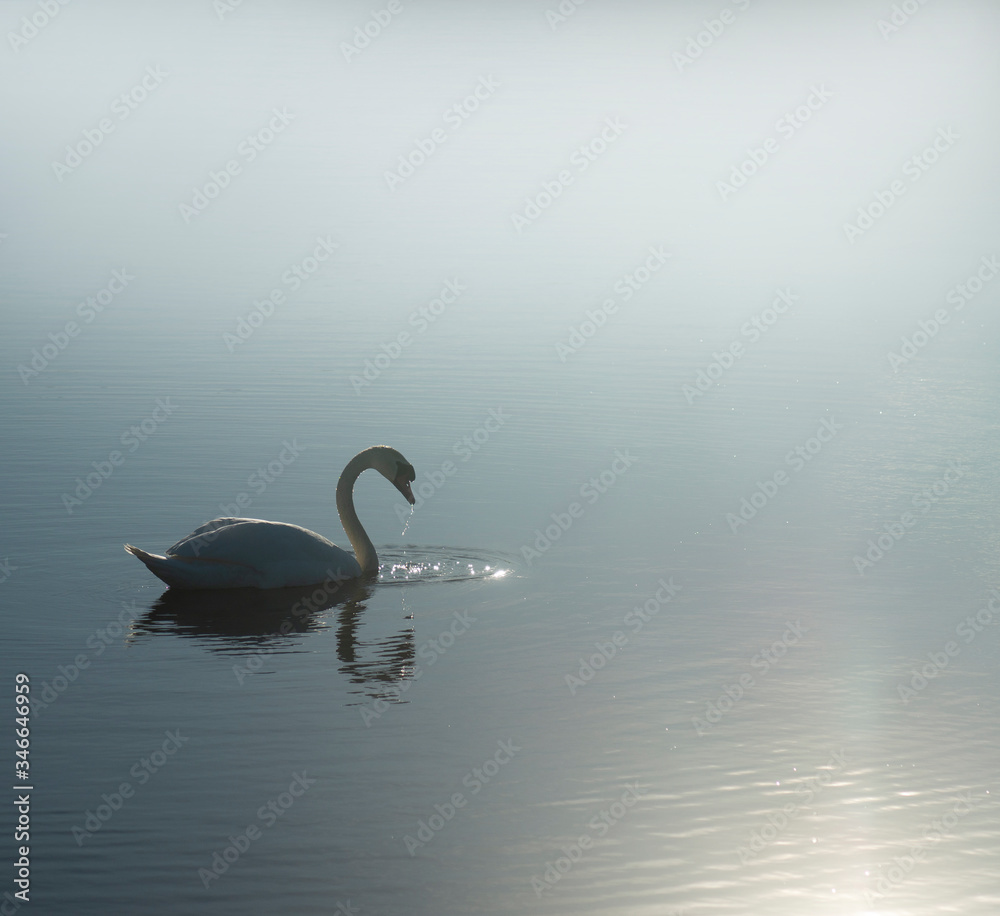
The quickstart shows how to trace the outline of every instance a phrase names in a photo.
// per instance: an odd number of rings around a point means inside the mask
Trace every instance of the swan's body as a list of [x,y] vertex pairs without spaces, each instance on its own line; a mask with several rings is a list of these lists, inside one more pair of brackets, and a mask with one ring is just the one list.
[[336,500],[341,521],[355,552],[354,556],[313,531],[291,524],[244,518],[219,518],[206,523],[167,549],[166,556],[153,555],[128,544],[124,548],[143,562],[151,572],[173,588],[190,589],[254,587],[263,589],[310,585],[331,580],[337,583],[362,576],[378,574],[378,558],[375,548],[360,522],[353,505],[353,488],[359,474],[367,468],[375,468],[393,483],[410,503],[415,503],[409,484],[416,477],[413,468],[399,452],[386,446],[374,446],[359,453],[346,466],[338,482]]

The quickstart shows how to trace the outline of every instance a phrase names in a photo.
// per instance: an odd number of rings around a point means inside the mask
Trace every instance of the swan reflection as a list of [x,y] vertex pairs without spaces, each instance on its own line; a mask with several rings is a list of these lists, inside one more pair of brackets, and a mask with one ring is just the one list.
[[220,590],[184,590],[168,589],[155,600],[147,612],[134,624],[134,634],[167,634],[204,639],[209,650],[224,652],[256,647],[263,643],[281,642],[294,634],[301,634],[326,628],[325,612],[340,605],[362,604],[372,593],[371,587],[363,582],[348,582],[336,587],[302,587],[266,590],[251,588]]
[[[412,621],[406,614],[406,589],[402,596],[405,624],[394,632],[372,635],[372,619],[364,617],[377,587],[455,586],[461,583],[503,579],[514,570],[509,556],[458,548],[385,547],[378,580],[355,579],[337,584],[329,580],[319,585],[275,589],[241,588],[192,590],[171,588],[163,592],[131,626],[130,643],[162,634],[194,639],[209,651],[234,656],[235,669],[245,677],[266,670],[267,655],[307,652],[306,636],[333,628],[339,670],[365,699],[399,700],[416,669],[415,636]],[[361,628],[367,622],[369,628],[362,639]]]
[[330,591],[322,586],[264,590],[254,588],[200,591],[167,589],[131,627],[130,642],[165,634],[194,639],[210,651],[236,656],[249,675],[261,669],[263,656],[307,651],[302,641],[306,635],[335,627],[336,651],[341,670],[353,685],[365,685],[365,695],[374,698],[395,694],[385,688],[408,676],[414,665],[415,652],[413,626],[408,622],[399,632],[373,640],[360,640],[359,630],[375,587],[363,580],[344,583]]

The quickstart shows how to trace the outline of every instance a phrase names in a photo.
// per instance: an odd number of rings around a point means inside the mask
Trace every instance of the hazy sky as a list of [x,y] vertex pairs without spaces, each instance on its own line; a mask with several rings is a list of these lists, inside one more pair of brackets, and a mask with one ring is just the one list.
[[[842,328],[847,316],[882,321],[889,342],[1000,247],[996,229],[1000,10],[986,2],[906,4],[909,15],[887,3],[807,4],[748,2],[682,4],[573,2],[336,4],[199,1],[152,8],[123,3],[55,5],[6,1],[0,8],[1,233],[4,311],[64,314],[116,266],[143,276],[141,299],[164,332],[178,315],[205,311],[229,322],[249,300],[314,249],[318,236],[335,240],[342,269],[324,291],[354,316],[361,291],[375,303],[430,288],[459,269],[511,309],[547,307],[578,313],[578,299],[641,263],[651,244],[671,252],[673,308],[717,312],[721,324],[748,318],[748,304],[783,283],[807,287],[825,332]],[[860,208],[876,215],[862,232]]]

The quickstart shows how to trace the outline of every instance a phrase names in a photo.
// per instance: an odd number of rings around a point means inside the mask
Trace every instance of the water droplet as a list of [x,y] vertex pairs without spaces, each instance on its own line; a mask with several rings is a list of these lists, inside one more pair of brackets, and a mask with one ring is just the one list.
[[408,515],[406,522],[400,536],[405,536],[410,523],[411,522],[414,509],[414,505],[411,504],[409,517]]

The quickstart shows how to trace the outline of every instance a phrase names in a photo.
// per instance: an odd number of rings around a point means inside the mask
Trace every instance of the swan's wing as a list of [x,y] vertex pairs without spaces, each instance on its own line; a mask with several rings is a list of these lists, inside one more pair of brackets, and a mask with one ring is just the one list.
[[240,524],[246,522],[257,522],[262,520],[235,517],[227,517],[223,518],[217,518],[207,522],[193,530],[191,533],[167,549],[166,554],[177,554],[177,549],[190,540],[200,535],[213,533],[227,527]]
[[[167,556],[240,564],[259,572],[267,582],[274,577],[291,580],[322,581],[329,569],[332,576],[341,571],[351,576],[360,575],[360,567],[354,557],[317,533],[295,525],[256,519],[222,518],[208,522],[168,549]],[[319,579],[312,578],[320,572]]]
[[137,557],[154,575],[173,588],[190,589],[259,587],[261,579],[260,571],[239,563],[216,560],[174,556],[165,557],[149,553],[131,545],[125,545],[126,551]]

